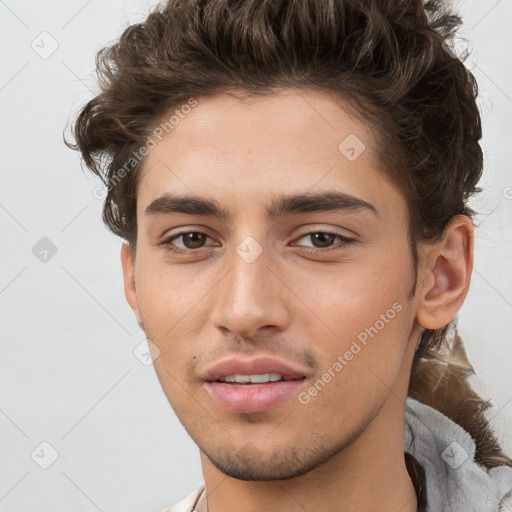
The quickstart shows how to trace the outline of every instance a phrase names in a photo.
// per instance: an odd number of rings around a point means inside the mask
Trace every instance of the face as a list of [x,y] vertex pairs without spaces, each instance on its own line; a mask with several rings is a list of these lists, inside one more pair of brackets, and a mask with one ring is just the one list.
[[223,94],[199,101],[149,153],[139,184],[137,200],[138,239],[135,272],[136,299],[132,304],[154,349],[154,365],[162,388],[185,429],[209,460],[227,475],[243,479],[283,479],[302,474],[324,462],[350,442],[373,420],[398,378],[414,320],[414,301],[407,297],[415,280],[407,235],[406,204],[401,194],[380,170],[370,129],[345,110],[341,101],[321,92],[284,90],[264,98],[244,100]]

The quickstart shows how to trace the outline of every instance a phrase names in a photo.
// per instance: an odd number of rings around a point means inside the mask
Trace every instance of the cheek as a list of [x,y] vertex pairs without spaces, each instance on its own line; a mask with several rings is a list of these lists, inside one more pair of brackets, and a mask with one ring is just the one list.
[[184,265],[168,265],[154,260],[147,263],[141,263],[141,270],[137,287],[137,294],[139,306],[147,321],[148,325],[158,332],[159,336],[165,337],[175,335],[177,329],[182,333],[189,317],[194,317],[194,309],[199,306],[205,295],[213,285],[193,271],[192,267]]
[[412,283],[410,274],[405,266],[396,264],[399,255],[389,256],[371,264],[362,261],[334,269],[322,279],[324,285],[320,287],[318,277],[308,276],[302,279],[300,294],[306,304],[313,304],[312,308],[318,315],[305,314],[300,321],[307,337],[314,343],[316,333],[322,333],[322,344],[315,343],[314,348],[321,358],[321,373],[327,372],[324,380],[328,380],[332,392],[356,394],[361,385],[382,386],[378,379],[391,384],[399,370],[412,321],[407,295]]
[[[301,301],[297,301],[297,306],[302,311],[301,316],[305,322],[308,317],[316,315],[318,326],[323,325],[332,336],[356,336],[367,327],[372,326],[396,303],[404,307],[412,282],[412,278],[406,266],[399,261],[405,261],[396,254],[388,254],[383,256],[376,251],[374,255],[366,255],[358,260],[347,261],[342,264],[323,268],[320,264],[316,267],[311,267],[302,271],[300,277],[289,276],[289,281],[297,283],[292,287],[296,296],[300,297]],[[389,314],[394,317],[394,311],[400,307],[395,306],[394,310]]]
[[[385,398],[394,386],[400,371],[407,339],[410,309],[396,302],[389,308],[383,310],[384,320],[378,315],[368,315],[367,311],[358,317],[339,317],[338,326],[339,335],[330,337],[326,343],[315,348],[321,356],[320,370],[299,399],[300,403],[306,403],[314,415],[321,416],[323,411],[328,412],[326,422],[333,426],[341,424],[346,424],[355,427],[357,422],[379,408]],[[357,334],[349,335],[349,330]]]
[[153,362],[155,370],[162,384],[168,393],[177,386],[177,382],[183,382],[186,375],[186,365],[194,357],[194,348],[189,341],[197,338],[197,327],[201,325],[194,316],[194,306],[200,301],[200,295],[193,286],[185,287],[170,275],[150,270],[141,275],[140,284],[137,289],[139,308],[146,336],[157,348],[157,356]]

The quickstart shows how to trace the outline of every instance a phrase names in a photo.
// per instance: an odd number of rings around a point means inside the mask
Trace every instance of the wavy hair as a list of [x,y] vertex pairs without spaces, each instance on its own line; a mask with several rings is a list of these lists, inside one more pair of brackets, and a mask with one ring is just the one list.
[[[481,119],[477,105],[478,87],[474,77],[464,64],[467,55],[457,57],[449,47],[463,20],[440,0],[217,0],[172,0],[154,7],[145,21],[127,27],[118,40],[97,52],[96,65],[101,91],[78,112],[72,131],[75,142],[64,141],[71,148],[80,152],[85,165],[107,185],[102,218],[109,230],[127,240],[134,261],[137,238],[136,204],[138,180],[145,158],[135,158],[165,115],[185,105],[191,99],[236,90],[251,95],[271,94],[280,88],[316,88],[342,98],[355,115],[375,129],[377,155],[383,171],[403,194],[408,206],[408,235],[416,276],[413,296],[418,279],[418,242],[431,243],[440,240],[449,221],[458,213],[473,218],[475,213],[467,204],[471,196],[481,191],[477,186],[483,167]],[[485,467],[512,465],[512,460],[504,454],[484,413],[491,405],[476,394],[467,379],[474,372],[452,322],[442,329],[424,331],[414,359],[408,395],[441,411],[468,431],[476,443],[476,460]]]

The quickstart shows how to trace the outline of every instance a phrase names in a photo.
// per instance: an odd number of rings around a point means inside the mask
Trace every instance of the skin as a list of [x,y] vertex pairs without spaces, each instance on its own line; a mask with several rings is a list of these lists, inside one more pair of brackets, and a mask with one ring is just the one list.
[[[416,495],[405,465],[403,445],[405,404],[412,361],[422,328],[440,328],[454,318],[468,291],[473,259],[473,227],[468,217],[455,216],[438,243],[419,246],[420,266],[415,297],[408,296],[415,279],[407,235],[407,211],[403,195],[383,174],[375,157],[371,128],[350,115],[342,102],[322,91],[287,89],[264,98],[244,100],[224,94],[198,100],[198,104],[148,155],[137,193],[138,244],[134,263],[124,243],[121,252],[126,297],[147,337],[161,351],[153,363],[163,390],[187,432],[199,447],[209,511],[324,511],[341,510],[405,512],[417,510]],[[305,405],[294,396],[267,412],[239,413],[223,408],[209,396],[200,377],[206,368],[227,355],[272,355],[304,370],[307,377],[300,391],[308,390],[351,345],[358,334],[374,324],[397,302],[402,309]],[[375,206],[378,216],[368,210],[303,213],[269,219],[264,206],[280,194],[319,192],[329,190],[347,192]],[[145,215],[146,207],[164,192],[195,195],[218,201],[231,215],[224,219],[185,214]],[[349,134],[355,134],[367,148],[354,162],[347,159],[337,147]],[[235,250],[248,235],[260,244],[263,253],[249,264]],[[189,254],[175,255],[160,244],[179,231],[206,233],[192,244],[180,236],[172,243]],[[308,234],[328,231],[356,240],[349,246],[336,237],[321,244]]]

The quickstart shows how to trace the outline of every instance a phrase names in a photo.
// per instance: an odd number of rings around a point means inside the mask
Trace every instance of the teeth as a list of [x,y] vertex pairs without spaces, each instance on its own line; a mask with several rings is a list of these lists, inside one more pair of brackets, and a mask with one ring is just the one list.
[[285,378],[282,375],[274,373],[268,373],[264,374],[244,375],[229,375],[224,377],[218,380],[230,383],[260,383],[273,382],[278,381]]
[[270,381],[269,374],[254,374],[256,375],[245,376],[243,377],[248,377],[250,382],[253,383],[263,383],[268,382]]

